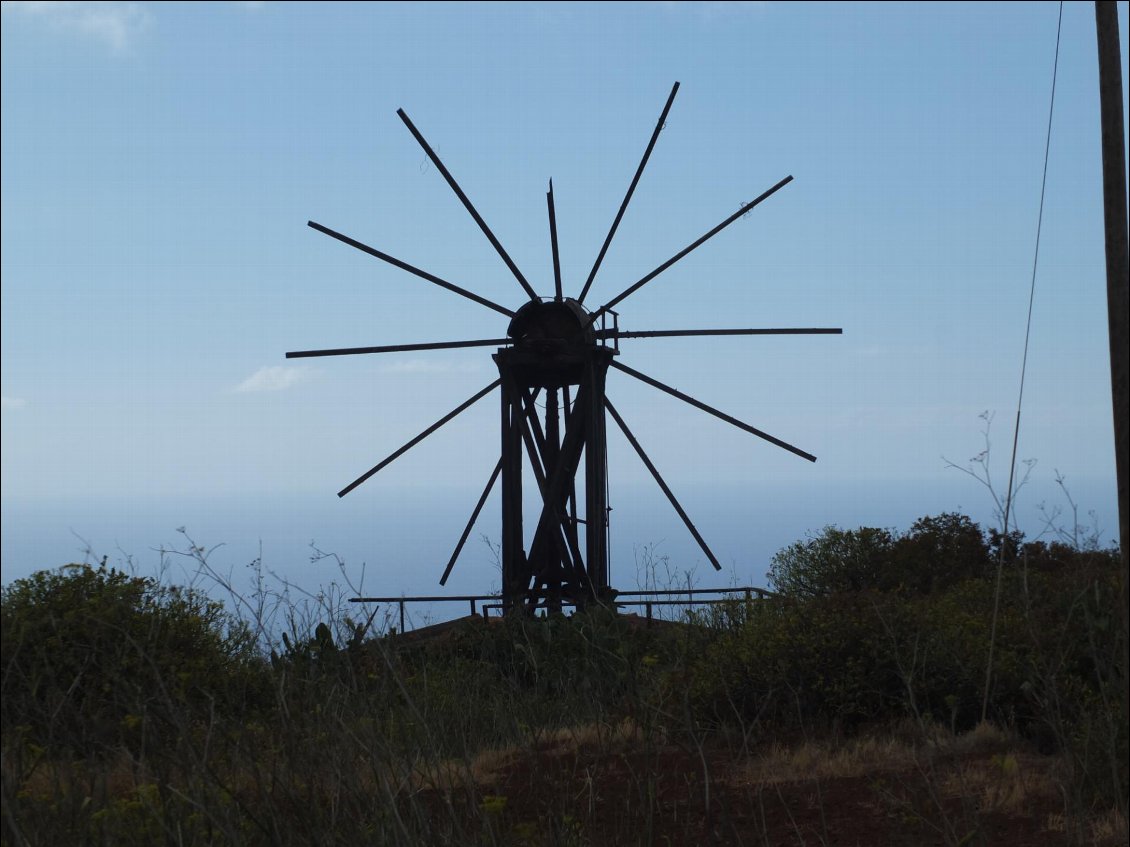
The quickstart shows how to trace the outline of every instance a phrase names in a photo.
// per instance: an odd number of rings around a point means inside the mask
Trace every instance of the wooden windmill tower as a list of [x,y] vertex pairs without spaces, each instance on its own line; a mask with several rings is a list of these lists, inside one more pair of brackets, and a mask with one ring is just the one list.
[[[815,457],[617,361],[621,339],[690,336],[840,334],[840,328],[684,329],[622,332],[615,306],[790,182],[787,176],[600,307],[591,311],[583,304],[665,123],[680,84],[674,84],[640,163],[579,296],[565,297],[562,287],[552,181],[546,194],[555,285],[553,296],[539,297],[442,162],[403,110],[397,113],[494,247],[529,298],[514,311],[311,220],[309,226],[348,245],[510,318],[504,338],[288,352],[287,359],[493,346],[499,377],[341,490],[342,497],[496,388],[501,390],[501,455],[439,581],[444,585],[487,498],[501,475],[503,603],[508,608],[560,608],[563,603],[580,605],[609,598],[606,412],[621,429],[716,570],[718,561],[604,391],[609,368],[620,371],[811,462]],[[531,539],[527,545],[523,509],[523,473],[528,464],[540,496]],[[576,490],[583,461],[584,497]]]

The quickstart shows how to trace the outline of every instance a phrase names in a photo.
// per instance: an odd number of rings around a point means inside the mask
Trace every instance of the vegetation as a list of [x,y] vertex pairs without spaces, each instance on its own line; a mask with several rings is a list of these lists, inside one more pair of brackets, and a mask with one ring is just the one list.
[[[1122,578],[1115,552],[997,537],[958,514],[921,518],[907,531],[829,528],[778,553],[771,569],[775,598],[726,604],[659,627],[601,609],[546,619],[472,620],[427,639],[379,631],[346,617],[333,602],[303,606],[257,587],[251,598],[235,597],[238,617],[204,594],[102,567],[70,566],[13,582],[1,595],[3,844],[423,844],[892,843],[988,844],[1021,830],[1032,844],[1118,843],[1126,838],[1127,727],[1116,664],[1124,641],[1117,606]],[[987,724],[980,722],[997,564],[1004,568]],[[188,553],[206,568],[206,555],[195,544]]]

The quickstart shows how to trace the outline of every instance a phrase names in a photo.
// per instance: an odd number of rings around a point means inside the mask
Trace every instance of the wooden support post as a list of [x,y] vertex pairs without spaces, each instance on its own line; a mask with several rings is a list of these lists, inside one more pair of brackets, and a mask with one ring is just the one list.
[[1099,61],[1105,232],[1109,334],[1120,538],[1124,568],[1127,563],[1127,545],[1130,540],[1127,523],[1127,474],[1128,424],[1130,349],[1128,330],[1130,259],[1128,249],[1124,106],[1117,6],[1109,0],[1096,0],[1096,17]]
[[[504,603],[507,607],[544,605],[553,610],[569,602],[580,605],[607,594],[607,471],[604,397],[606,374],[615,351],[601,345],[569,344],[560,348],[518,345],[495,353],[502,389],[502,443]],[[540,512],[530,545],[523,549],[521,477],[525,466],[523,452],[528,458],[541,500]],[[586,463],[585,521],[576,519],[575,488],[582,455]],[[544,416],[535,401],[539,394],[545,398]],[[581,545],[578,524],[586,525],[586,539]],[[561,415],[560,391],[565,394],[565,416]],[[576,390],[571,409],[569,405],[569,389]]]
[[[1130,574],[1127,485],[1128,443],[1130,436],[1128,373],[1130,366],[1130,344],[1128,340],[1128,286],[1130,282],[1126,180],[1124,101],[1117,4],[1108,0],[1096,0],[1095,7],[1099,74],[1109,337],[1122,579],[1120,618],[1123,642],[1121,662],[1123,716],[1130,708],[1130,690],[1127,682],[1130,677]],[[1119,800],[1124,821],[1129,809],[1125,792]]]
[[520,602],[528,585],[528,570],[523,544],[522,513],[522,420],[523,412],[510,369],[495,355],[501,374],[501,397],[502,505],[502,588],[504,612],[510,611],[512,605]]
[[[579,537],[579,525],[576,492],[575,479],[570,479],[568,486],[568,512],[571,529],[575,542]],[[568,385],[562,388],[563,403],[562,416],[566,431],[570,425],[571,407],[570,391]]]
[[589,388],[587,402],[584,412],[588,429],[585,448],[586,522],[586,560],[589,580],[594,594],[602,598],[608,591],[608,561],[607,538],[608,521],[607,502],[607,458],[605,416],[605,389],[607,370],[612,353],[604,348],[598,348],[586,366],[586,379]]
[[558,389],[554,387],[546,390],[546,407],[544,433],[546,448],[546,466],[551,467],[555,466],[560,447],[559,406],[558,399]]

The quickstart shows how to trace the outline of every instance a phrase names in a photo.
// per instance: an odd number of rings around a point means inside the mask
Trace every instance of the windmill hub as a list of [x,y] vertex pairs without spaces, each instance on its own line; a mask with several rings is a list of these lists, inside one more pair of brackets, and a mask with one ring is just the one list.
[[601,343],[590,312],[576,300],[571,298],[554,299],[540,298],[526,303],[517,311],[508,328],[508,338],[513,341],[512,346],[499,350],[495,360],[519,386],[550,390],[582,383],[588,367],[597,361],[606,369],[616,350]]
[[531,300],[520,308],[510,323],[507,334],[519,346],[532,347],[554,344],[559,347],[585,345],[590,346],[596,344],[596,334],[590,312],[574,298]]

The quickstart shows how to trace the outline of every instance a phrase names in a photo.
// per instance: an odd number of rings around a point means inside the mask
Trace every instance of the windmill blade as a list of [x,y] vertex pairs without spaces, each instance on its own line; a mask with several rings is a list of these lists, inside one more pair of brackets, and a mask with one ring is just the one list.
[[748,328],[746,329],[709,329],[685,330],[619,331],[613,329],[596,331],[596,337],[602,339],[617,339],[704,336],[750,336],[773,335],[842,335],[842,328]]
[[445,585],[477,519],[500,473],[502,466],[502,459],[500,458],[491,475],[456,546],[439,582],[441,586]]
[[721,223],[656,268],[596,311],[591,318],[590,323],[595,321],[600,314],[612,308],[654,278],[738,219],[793,180],[791,175],[785,178],[736,212]]
[[613,360],[611,366],[636,378],[718,418],[812,462],[816,462],[816,457],[741,421],[629,367]]
[[366,347],[340,348],[318,350],[292,351],[285,354],[286,358],[304,358],[382,353],[389,353],[464,348],[507,345],[512,341],[508,338],[501,339],[488,339],[446,342],[422,343]]
[[357,249],[453,292],[510,317],[514,316],[514,312],[496,303],[416,267],[408,263],[317,223],[313,221],[308,221],[308,226]]
[[408,442],[387,457],[379,463],[347,486],[338,493],[339,498],[343,497],[418,443],[472,405],[501,384],[501,379],[497,379]]
[[431,147],[409,118],[403,109],[398,109],[398,115],[456,194],[490,242],[532,300],[538,299],[537,295],[461,188]]
[[621,205],[578,298],[578,302],[583,303],[629,203],[665,123],[674,99],[679,87],[679,82],[675,81],[668,98],[659,118],[643,156]]
[[716,558],[689,518],[677,499],[628,427],[606,396],[605,406],[675,509],[686,526],[716,570],[721,570],[721,566]]
[[552,180],[550,180],[547,195],[547,201],[551,241],[555,288],[555,299],[560,302],[563,298],[560,262],[558,246],[558,241]]

